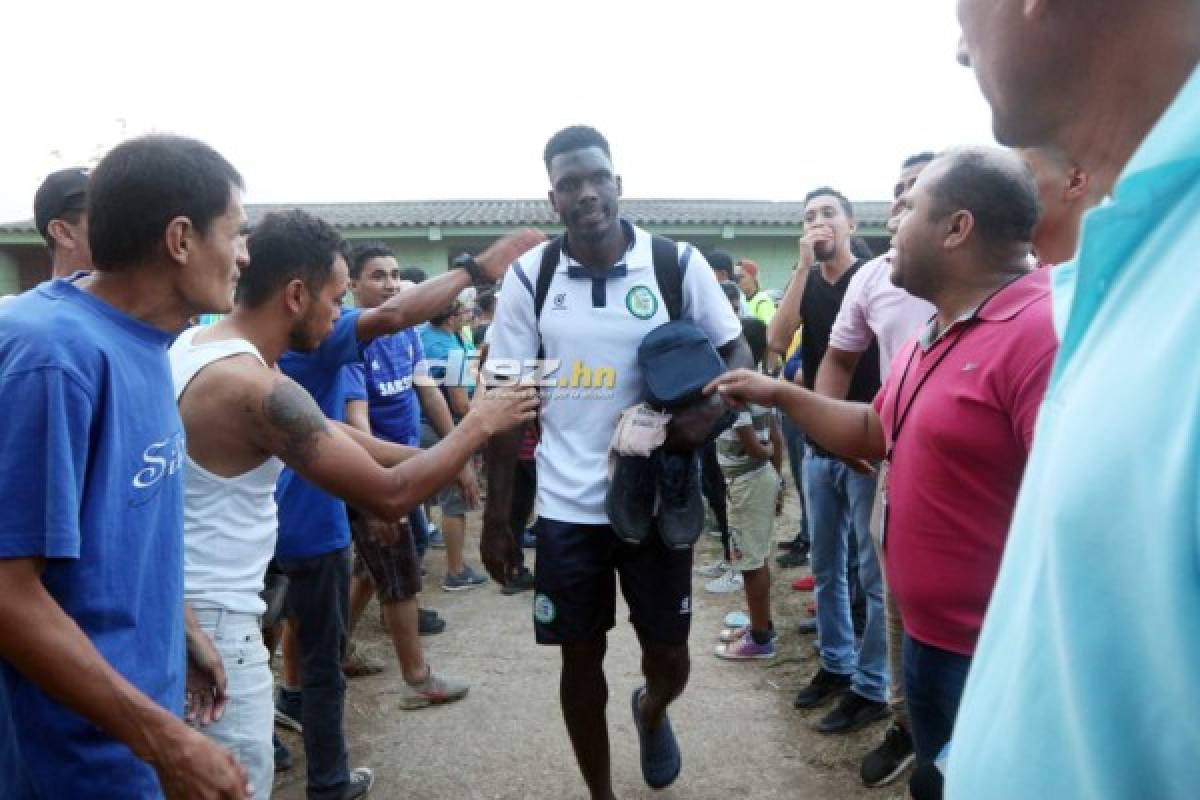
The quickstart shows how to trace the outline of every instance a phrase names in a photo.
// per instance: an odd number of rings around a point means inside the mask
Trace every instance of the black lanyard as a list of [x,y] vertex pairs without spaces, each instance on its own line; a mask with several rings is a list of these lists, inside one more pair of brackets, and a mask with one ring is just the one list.
[[897,387],[893,405],[893,419],[890,439],[891,443],[887,451],[886,458],[890,461],[901,431],[915,402],[916,397],[930,376],[964,337],[967,331],[978,319],[980,313],[989,302],[1012,283],[1023,276],[1019,275],[1002,284],[983,300],[967,318],[950,326],[959,326],[954,339],[944,348],[932,365],[920,378],[902,412],[900,408],[900,400],[907,377],[916,355],[920,348],[920,342],[915,343]]

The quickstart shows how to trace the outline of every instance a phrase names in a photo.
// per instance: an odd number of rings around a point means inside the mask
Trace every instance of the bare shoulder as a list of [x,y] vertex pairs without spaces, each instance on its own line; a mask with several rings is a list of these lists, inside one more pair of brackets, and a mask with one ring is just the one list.
[[302,468],[314,459],[322,438],[330,435],[329,422],[309,392],[290,378],[280,373],[275,373],[269,387],[261,396],[260,409],[267,449],[291,466]]

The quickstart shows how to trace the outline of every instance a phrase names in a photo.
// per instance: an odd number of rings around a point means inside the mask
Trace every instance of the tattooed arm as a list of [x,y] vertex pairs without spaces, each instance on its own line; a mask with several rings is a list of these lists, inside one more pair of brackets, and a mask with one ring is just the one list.
[[536,413],[536,399],[531,390],[513,391],[479,403],[455,430],[435,447],[412,456],[390,468],[382,467],[366,449],[347,434],[344,428],[327,420],[311,396],[291,379],[273,372],[260,386],[260,424],[254,426],[262,448],[274,454],[315,485],[376,516],[390,520],[399,519],[456,477],[471,454],[496,432],[516,424]]

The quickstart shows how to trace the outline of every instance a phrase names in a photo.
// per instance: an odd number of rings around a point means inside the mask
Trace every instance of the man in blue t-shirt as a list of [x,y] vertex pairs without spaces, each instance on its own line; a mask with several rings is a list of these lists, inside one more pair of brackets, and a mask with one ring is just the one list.
[[[294,637],[300,664],[285,661],[277,707],[284,716],[301,722],[305,744],[310,797],[341,797],[350,781],[342,722],[345,683],[341,668],[343,644],[347,634],[351,539],[345,504],[289,469],[282,472],[276,494],[279,518],[276,563],[289,578],[288,617],[299,624],[288,626],[287,636]],[[512,261],[544,238],[538,232],[526,230],[502,238],[476,258],[457,258],[453,269],[371,309],[346,311],[338,318],[331,333],[312,351],[289,350],[277,361],[280,369],[310,393],[328,419],[344,422],[346,395],[342,367],[360,361],[360,345],[418,324],[447,306],[461,291],[474,283],[486,284],[499,279]]]
[[[425,659],[419,638],[421,621],[416,597],[421,588],[420,549],[415,536],[426,525],[419,507],[396,529],[394,541],[382,542],[373,532],[384,522],[357,508],[351,511],[351,529],[356,553],[351,593],[351,631],[375,592],[405,680],[402,708],[413,709],[460,699],[467,693],[467,684],[434,674]],[[379,338],[361,346],[362,362],[345,367],[348,424],[383,439],[408,446],[419,446],[421,410],[424,406],[443,436],[450,433],[454,425],[444,399],[437,387],[423,381],[414,385],[414,376],[425,357],[419,336],[413,327]],[[349,264],[350,284],[357,308],[377,308],[401,290],[400,268],[391,249],[379,243],[356,247]],[[468,465],[457,479],[471,495],[478,496],[477,480]],[[349,655],[344,671],[351,667]]]
[[247,797],[246,773],[228,752],[183,722],[186,689],[187,716],[200,725],[222,716],[226,683],[219,656],[184,611],[182,550],[184,442],[166,354],[172,336],[199,312],[228,311],[238,271],[246,266],[241,176],[223,157],[199,141],[156,134],[125,142],[107,154],[90,177],[87,214],[95,271],[48,282],[6,303],[0,311],[0,404],[7,418],[0,430],[0,681],[17,738],[0,747],[0,792],[7,798],[69,798]]

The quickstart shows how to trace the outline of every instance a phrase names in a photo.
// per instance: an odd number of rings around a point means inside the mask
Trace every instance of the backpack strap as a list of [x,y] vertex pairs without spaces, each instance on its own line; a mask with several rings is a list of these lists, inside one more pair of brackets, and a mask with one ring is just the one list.
[[687,245],[681,258],[678,252],[677,244],[672,240],[655,234],[652,238],[652,257],[658,287],[671,322],[682,318],[683,292],[683,278],[693,250],[691,244]]
[[540,321],[540,316],[546,300],[550,286],[562,252],[563,237],[561,235],[549,241],[543,251],[535,286],[534,301],[535,320]]
[[538,333],[538,359],[544,359],[545,354],[541,339],[540,324],[540,316],[548,295],[550,285],[552,281],[560,259],[564,237],[560,235],[549,241],[543,251],[535,284],[534,297],[535,327]]

